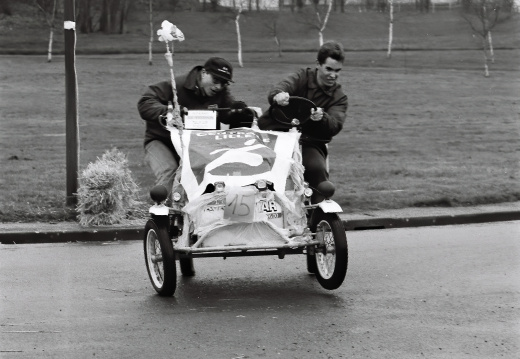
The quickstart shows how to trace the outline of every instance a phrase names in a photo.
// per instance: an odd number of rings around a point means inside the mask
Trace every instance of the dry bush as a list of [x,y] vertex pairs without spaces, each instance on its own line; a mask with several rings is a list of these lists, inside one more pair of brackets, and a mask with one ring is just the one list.
[[80,224],[84,226],[107,225],[121,223],[133,216],[136,212],[139,213],[139,207],[142,203],[139,201],[138,194],[139,188],[133,179],[131,172],[128,167],[128,161],[125,154],[114,148],[105,152],[102,157],[89,164],[80,177],[80,187],[78,191],[78,200],[77,211]]

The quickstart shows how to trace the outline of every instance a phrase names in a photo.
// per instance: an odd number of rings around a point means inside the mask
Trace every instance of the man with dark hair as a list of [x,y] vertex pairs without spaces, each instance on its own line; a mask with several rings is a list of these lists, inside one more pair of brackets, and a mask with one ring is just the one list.
[[[337,80],[345,58],[342,45],[337,42],[327,42],[321,46],[318,52],[315,68],[303,68],[290,75],[273,87],[268,94],[269,105],[275,103],[281,106],[289,105],[289,96],[296,96],[309,99],[317,106],[316,110],[312,109],[311,119],[301,126],[301,139],[303,163],[305,168],[304,177],[311,187],[316,188],[319,183],[329,179],[326,160],[328,153],[326,144],[330,142],[333,137],[342,130],[348,106],[348,99]],[[259,118],[258,125],[260,129],[269,130],[288,130],[270,118],[268,111]],[[316,190],[311,201],[317,203],[324,199]]]
[[[162,184],[171,192],[176,170],[179,164],[179,157],[171,141],[170,132],[159,122],[159,118],[167,113],[169,101],[173,103],[173,93],[171,81],[163,81],[148,87],[138,102],[138,110],[142,119],[146,122],[144,145],[145,151],[145,161],[151,168],[157,179],[157,184]],[[175,78],[179,106],[192,110],[206,110],[211,107],[226,108],[242,108],[246,105],[240,101],[235,101],[229,90],[228,85],[232,82],[233,66],[223,58],[212,57],[202,66],[196,66],[187,74]],[[228,124],[230,128],[250,125],[252,121],[228,111],[218,111],[217,116],[217,125],[220,129],[220,123]]]

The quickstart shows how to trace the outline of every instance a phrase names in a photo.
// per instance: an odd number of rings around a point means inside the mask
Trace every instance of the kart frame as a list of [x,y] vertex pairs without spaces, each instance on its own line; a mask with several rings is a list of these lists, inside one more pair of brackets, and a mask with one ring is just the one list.
[[[220,257],[269,256],[274,255],[281,259],[288,255],[305,254],[307,261],[307,271],[314,274],[323,288],[330,290],[337,289],[343,282],[346,275],[348,263],[348,246],[343,224],[337,213],[342,211],[340,206],[330,198],[333,193],[326,194],[328,190],[325,185],[322,191],[327,199],[317,204],[310,204],[310,192],[306,190],[302,196],[301,206],[305,216],[306,226],[302,233],[292,236],[291,241],[286,243],[274,243],[219,245],[197,247],[198,236],[194,233],[194,223],[183,209],[164,205],[167,194],[162,193],[158,195],[157,191],[161,192],[161,188],[152,188],[151,195],[156,203],[150,210],[150,217],[145,226],[143,245],[146,266],[152,285],[160,296],[170,296],[175,293],[177,277],[176,262],[179,262],[181,274],[186,277],[195,275],[193,258]],[[298,127],[310,118],[310,108],[307,103],[308,109],[303,111],[303,118],[291,119],[292,127]],[[299,104],[299,98],[291,97],[290,102]],[[276,108],[277,112],[283,114],[283,109]],[[281,115],[282,121],[286,121],[287,117]],[[275,112],[270,108],[270,114]],[[320,191],[320,186],[314,190]]]

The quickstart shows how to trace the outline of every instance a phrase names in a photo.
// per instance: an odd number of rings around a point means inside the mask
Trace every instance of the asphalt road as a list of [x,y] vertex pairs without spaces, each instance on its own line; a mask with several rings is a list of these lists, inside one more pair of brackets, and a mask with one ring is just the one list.
[[515,358],[520,351],[520,221],[487,224],[348,232],[350,257],[349,270],[345,283],[336,291],[327,291],[321,288],[313,276],[306,273],[304,256],[287,256],[283,261],[276,257],[202,258],[195,261],[197,277],[181,280],[174,298],[156,296],[146,274],[141,241],[99,243],[0,245],[0,358],[347,358]]

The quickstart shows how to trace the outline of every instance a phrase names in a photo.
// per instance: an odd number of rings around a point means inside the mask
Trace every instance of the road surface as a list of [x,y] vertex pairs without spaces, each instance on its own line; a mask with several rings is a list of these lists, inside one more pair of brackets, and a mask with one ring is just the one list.
[[348,232],[350,261],[346,281],[337,291],[323,290],[314,277],[306,273],[305,258],[301,255],[287,256],[283,261],[276,257],[200,258],[195,260],[197,275],[192,278],[181,278],[174,298],[163,298],[156,296],[146,273],[141,241],[0,246],[0,358],[331,358],[517,358],[520,352],[520,222],[500,222],[491,224]]

